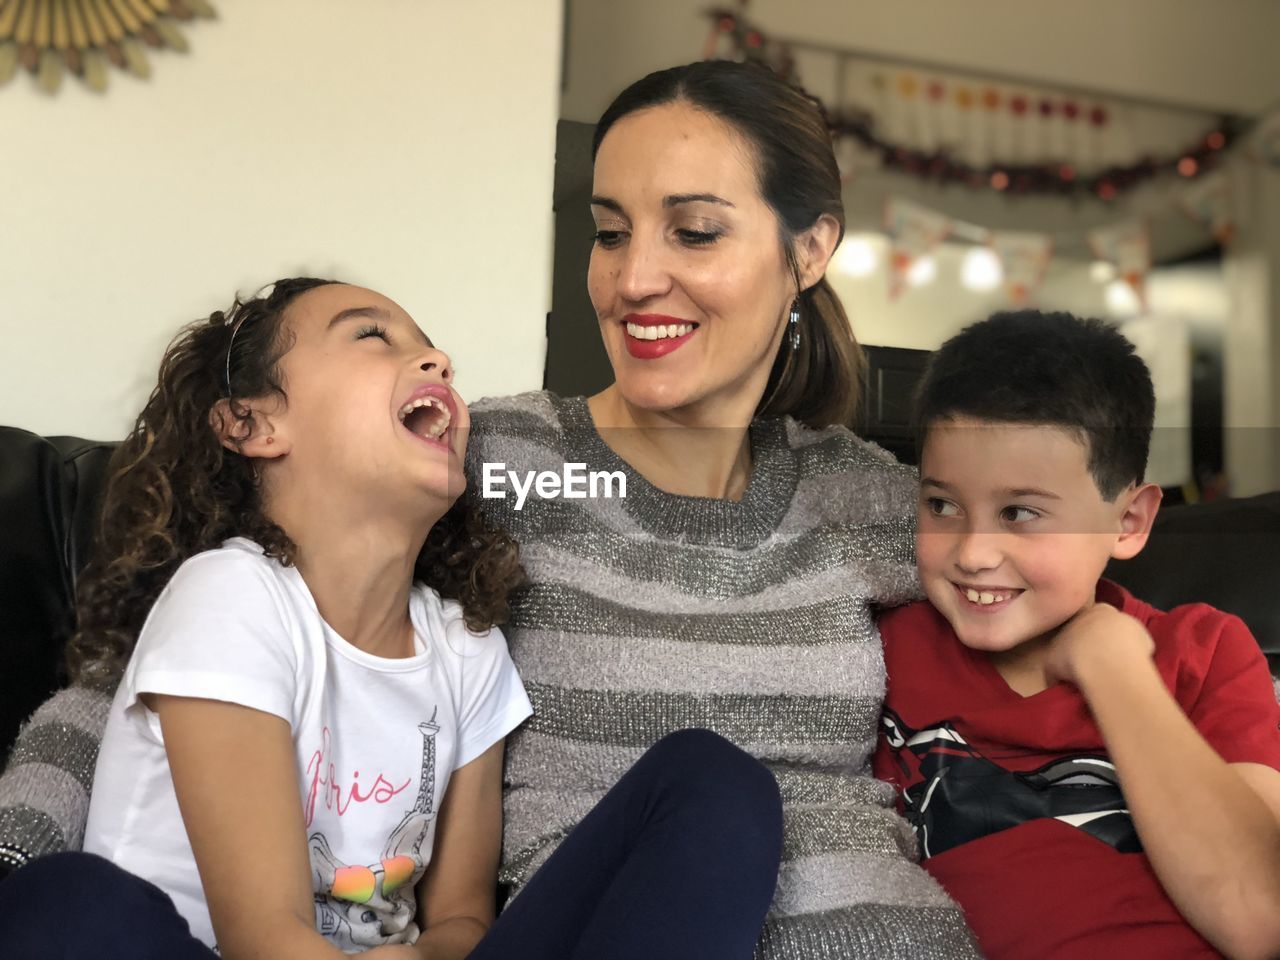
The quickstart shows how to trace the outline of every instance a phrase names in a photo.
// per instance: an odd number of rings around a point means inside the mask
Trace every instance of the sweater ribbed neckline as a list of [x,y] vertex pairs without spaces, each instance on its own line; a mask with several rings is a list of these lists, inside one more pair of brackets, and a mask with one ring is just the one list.
[[773,534],[794,498],[798,475],[794,454],[787,440],[785,421],[781,418],[757,418],[749,427],[753,469],[741,501],[671,494],[654,486],[609,447],[596,428],[585,397],[552,397],[566,440],[566,461],[587,463],[589,468],[625,472],[627,482],[624,509],[644,530],[658,538],[705,545],[739,548],[756,546]]

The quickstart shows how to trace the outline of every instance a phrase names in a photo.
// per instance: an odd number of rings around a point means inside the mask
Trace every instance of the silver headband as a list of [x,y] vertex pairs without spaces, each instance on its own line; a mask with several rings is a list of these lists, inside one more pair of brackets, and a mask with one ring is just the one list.
[[226,396],[228,400],[233,399],[230,376],[231,376],[231,359],[235,338],[247,317],[247,313],[243,313],[236,320],[232,326],[230,338],[227,349],[224,374],[224,381]]

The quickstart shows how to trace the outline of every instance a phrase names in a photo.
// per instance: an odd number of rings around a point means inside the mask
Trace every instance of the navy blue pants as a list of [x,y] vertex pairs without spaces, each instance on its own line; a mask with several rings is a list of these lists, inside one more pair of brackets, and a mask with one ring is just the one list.
[[[717,735],[700,729],[669,735],[646,752],[572,832],[500,916],[468,960],[748,960],[775,888],[782,838],[780,797],[773,776],[752,758]],[[156,887],[101,858],[83,853],[63,853],[36,860],[0,883],[0,956],[8,960],[216,960],[216,954],[191,935],[169,898]]]

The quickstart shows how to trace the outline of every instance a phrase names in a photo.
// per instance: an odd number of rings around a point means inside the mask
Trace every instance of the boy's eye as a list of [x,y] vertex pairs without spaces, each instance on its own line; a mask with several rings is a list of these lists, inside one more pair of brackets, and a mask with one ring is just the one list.
[[360,327],[357,332],[356,339],[361,340],[372,337],[377,337],[390,344],[390,338],[386,328],[379,324],[371,324]]
[[1040,518],[1041,514],[1033,509],[1022,506],[1011,506],[1004,508],[1001,512],[1001,519],[1011,523],[1022,523],[1031,521]]
[[941,498],[932,497],[926,499],[926,505],[931,515],[939,517],[950,517],[955,516],[958,512],[958,508],[955,504]]

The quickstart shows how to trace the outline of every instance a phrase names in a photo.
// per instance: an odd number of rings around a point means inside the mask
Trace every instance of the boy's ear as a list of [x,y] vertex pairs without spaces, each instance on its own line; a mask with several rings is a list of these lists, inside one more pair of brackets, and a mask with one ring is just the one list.
[[1144,483],[1120,496],[1126,503],[1120,518],[1120,533],[1112,550],[1112,556],[1117,559],[1129,559],[1137,555],[1147,542],[1163,496],[1161,488],[1153,483]]
[[225,448],[251,458],[274,459],[289,452],[289,444],[287,438],[277,430],[272,418],[266,411],[265,407],[249,401],[233,401],[225,398],[219,400],[210,411],[209,421],[212,428]]

